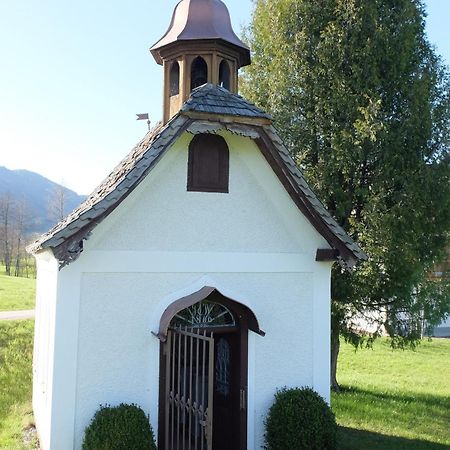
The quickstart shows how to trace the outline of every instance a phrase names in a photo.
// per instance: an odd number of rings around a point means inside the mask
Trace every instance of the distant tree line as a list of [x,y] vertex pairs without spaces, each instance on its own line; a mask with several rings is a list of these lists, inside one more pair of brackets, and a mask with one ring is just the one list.
[[[25,200],[18,198],[9,192],[0,196],[0,263],[4,268],[4,273],[9,276],[17,276],[34,277],[36,272],[34,258],[26,252],[26,246],[38,237],[38,233],[33,231],[35,220],[33,210]],[[66,205],[66,199],[64,187],[58,185],[51,193],[48,200],[48,208],[47,213],[49,218],[52,222],[56,223],[63,219]]]
[[27,232],[27,225],[32,219],[31,209],[27,203],[23,200],[16,199],[11,193],[5,193],[0,198],[0,260],[4,268],[6,275],[33,277],[35,272],[34,265],[34,258],[27,254],[25,248],[27,244],[32,238]]

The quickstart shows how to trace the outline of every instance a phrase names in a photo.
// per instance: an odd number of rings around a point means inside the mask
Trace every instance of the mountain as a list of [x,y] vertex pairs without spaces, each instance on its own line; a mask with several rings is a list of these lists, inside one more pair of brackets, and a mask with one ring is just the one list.
[[[54,210],[60,211],[62,208],[65,216],[69,213],[83,201],[87,198],[54,182],[36,173],[25,170],[11,170],[0,166],[0,197],[6,194],[10,194],[14,201],[23,202],[29,212],[27,215],[32,219],[28,221],[27,231],[30,233],[43,233],[52,227],[58,220],[57,218],[60,213]],[[61,206],[56,206],[59,202]]]

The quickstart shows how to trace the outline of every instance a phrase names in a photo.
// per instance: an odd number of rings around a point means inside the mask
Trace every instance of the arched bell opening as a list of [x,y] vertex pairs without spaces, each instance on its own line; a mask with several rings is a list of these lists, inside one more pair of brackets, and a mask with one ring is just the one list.
[[169,78],[170,76],[169,83],[169,94],[171,97],[179,94],[180,90],[180,67],[178,61],[174,61],[171,66],[170,73]]
[[193,61],[191,67],[191,90],[195,89],[195,88],[207,83],[208,81],[208,67],[206,61],[202,57],[198,56]]
[[219,86],[220,86],[228,90],[231,90],[231,76],[230,67],[227,61],[226,60],[222,60],[219,67]]
[[243,450],[247,448],[247,390],[248,368],[248,333],[251,329],[259,334],[264,335],[253,312],[246,306],[223,295],[214,287],[205,287],[200,290],[175,302],[166,309],[161,318],[158,336],[161,340],[160,378],[159,449],[170,450],[184,448],[194,450]]

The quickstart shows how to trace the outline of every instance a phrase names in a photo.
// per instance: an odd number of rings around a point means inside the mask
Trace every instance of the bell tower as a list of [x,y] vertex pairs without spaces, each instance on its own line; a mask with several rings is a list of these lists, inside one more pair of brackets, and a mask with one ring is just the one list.
[[165,34],[150,50],[157,63],[163,66],[164,74],[164,109],[163,118],[164,124],[179,111],[193,89],[206,83],[210,83],[221,86],[236,94],[238,90],[238,72],[239,68],[250,64],[250,50],[236,35],[233,30],[228,9],[221,0],[181,0],[175,8],[169,28]]

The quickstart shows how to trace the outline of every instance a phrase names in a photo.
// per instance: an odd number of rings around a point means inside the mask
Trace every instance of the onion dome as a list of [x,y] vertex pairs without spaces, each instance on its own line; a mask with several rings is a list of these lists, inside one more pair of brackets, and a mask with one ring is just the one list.
[[198,40],[199,41],[220,41],[225,44],[232,46],[239,54],[239,63],[240,67],[250,64],[250,50],[237,36],[234,32],[232,26],[229,12],[225,4],[220,0],[181,0],[175,8],[169,28],[165,34],[150,50],[156,61],[159,65],[163,63],[163,59],[160,52],[178,42]]

